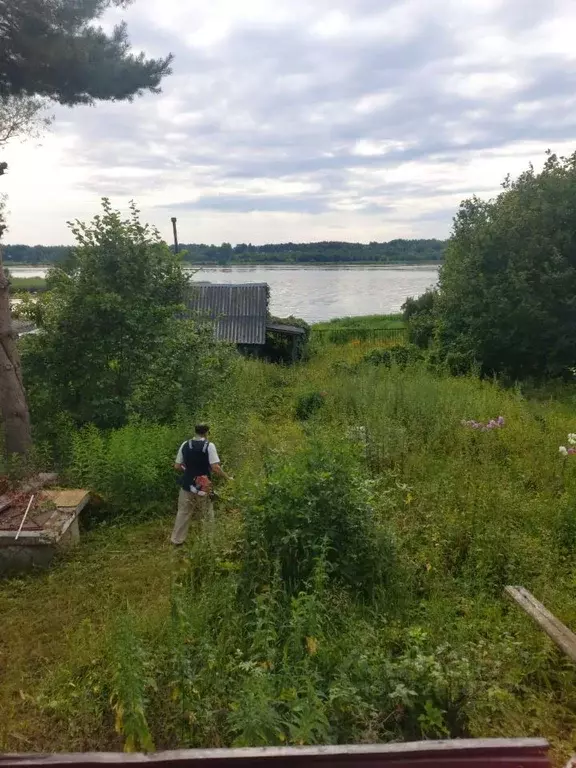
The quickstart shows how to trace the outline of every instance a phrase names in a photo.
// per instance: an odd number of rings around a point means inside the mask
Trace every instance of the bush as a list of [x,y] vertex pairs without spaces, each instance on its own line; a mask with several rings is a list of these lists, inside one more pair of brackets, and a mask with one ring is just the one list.
[[417,298],[409,297],[402,306],[402,314],[404,321],[408,323],[418,316],[433,313],[434,307],[438,294],[437,290],[433,289],[428,289]]
[[212,332],[207,326],[178,318],[190,287],[182,262],[172,253],[153,228],[141,223],[135,206],[126,221],[104,200],[103,213],[88,224],[77,223],[71,227],[78,244],[64,265],[49,272],[47,280],[49,290],[36,302],[27,305],[41,331],[22,340],[22,364],[34,420],[46,418],[55,411],[70,414],[78,428],[90,423],[105,429],[122,427],[134,414],[158,422],[172,422],[179,414],[182,403],[191,402],[194,409],[200,408],[214,385],[226,372],[224,349],[214,343]]
[[385,582],[394,560],[391,542],[380,527],[370,502],[370,487],[360,471],[361,457],[354,443],[331,444],[329,449],[319,439],[308,443],[288,461],[282,460],[270,470],[263,487],[246,513],[246,550],[245,573],[258,584],[268,583],[275,563],[279,564],[282,581],[291,593],[296,593],[308,582],[318,561],[324,560],[329,578],[360,593],[370,593],[376,586]]
[[429,289],[418,298],[408,298],[402,307],[404,320],[407,324],[408,330],[408,342],[420,348],[425,349],[429,347],[434,337],[436,322],[434,313],[434,309],[438,294],[437,290],[433,289]]
[[313,417],[325,404],[325,394],[315,391],[313,392],[305,393],[299,396],[295,406],[295,415],[298,420],[305,421]]
[[71,464],[68,473],[70,482],[86,488],[101,498],[107,509],[124,516],[144,517],[152,513],[165,512],[174,506],[178,487],[173,465],[176,450],[187,434],[184,428],[148,425],[129,425],[106,434],[92,426],[80,431],[73,436]]
[[474,198],[463,202],[457,215],[440,275],[440,290],[435,310],[438,317],[438,346],[443,357],[456,362],[456,366],[476,361],[485,375],[501,374],[512,380],[547,377],[568,377],[576,359],[576,335],[572,332],[576,325],[576,260],[574,246],[576,235],[576,153],[567,159],[549,155],[541,174],[531,168],[514,180],[506,179],[502,193],[494,200],[487,202]]

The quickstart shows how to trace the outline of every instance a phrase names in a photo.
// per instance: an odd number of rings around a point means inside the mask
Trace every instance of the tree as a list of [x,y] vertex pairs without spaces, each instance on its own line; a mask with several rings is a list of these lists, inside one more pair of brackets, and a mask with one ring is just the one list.
[[[30,441],[30,423],[28,409],[23,385],[19,354],[12,331],[9,294],[9,274],[3,269],[1,250],[0,246],[0,405],[4,425],[5,447],[8,454],[26,454]],[[0,195],[0,239],[5,229],[5,198]]]
[[9,141],[19,137],[37,135],[42,129],[50,124],[51,118],[46,116],[47,105],[45,101],[36,98],[7,96],[0,99],[0,147]]
[[148,91],[158,92],[162,78],[170,72],[171,56],[158,59],[147,59],[143,53],[136,55],[130,52],[126,24],[118,24],[110,35],[92,24],[112,5],[127,5],[120,0],[17,0],[0,0],[0,36],[2,43],[0,66],[0,98],[11,96],[43,97],[66,105],[89,104],[99,100],[127,100]]
[[[35,126],[44,103],[51,101],[66,105],[88,104],[103,100],[128,100],[147,91],[158,92],[162,78],[170,73],[171,55],[158,59],[147,59],[143,53],[136,55],[131,52],[125,24],[117,25],[110,35],[92,24],[112,5],[127,5],[126,0],[0,0],[0,136],[6,141]],[[0,250],[0,405],[7,453],[25,454],[31,444],[30,422],[18,356],[11,323],[8,279],[4,275]],[[0,160],[0,176],[6,171],[6,163]],[[3,217],[0,221],[0,237],[5,227]]]
[[[30,307],[41,332],[23,339],[23,367],[28,383],[33,411],[47,421],[56,413],[67,413],[78,427],[92,422],[102,428],[119,428],[132,416],[141,416],[152,421],[170,421],[184,402],[199,407],[208,374],[221,363],[211,329],[180,318],[190,286],[179,256],[173,254],[154,229],[140,222],[137,209],[132,205],[130,217],[124,220],[105,198],[102,212],[89,224],[77,222],[71,225],[78,244],[63,266],[53,268],[47,276],[49,291]],[[205,353],[209,348],[213,358],[207,363]]]
[[463,202],[455,219],[452,235],[440,274],[439,295],[435,305],[438,321],[437,332],[440,356],[457,372],[478,363],[485,374],[501,374],[512,379],[567,375],[576,362],[576,191],[576,154],[563,159],[549,153],[542,172],[538,173],[531,167],[515,180],[507,178],[503,185],[504,191],[494,200],[487,202],[474,198]]

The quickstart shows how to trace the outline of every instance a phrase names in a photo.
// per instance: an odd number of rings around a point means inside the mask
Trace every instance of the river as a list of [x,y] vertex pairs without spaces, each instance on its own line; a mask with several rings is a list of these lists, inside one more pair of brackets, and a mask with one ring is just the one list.
[[[205,267],[196,272],[193,279],[197,281],[232,284],[239,283],[267,282],[271,291],[271,313],[281,317],[293,315],[310,322],[321,322],[337,317],[392,313],[398,312],[407,297],[419,295],[437,283],[439,268],[432,266],[298,266],[256,266],[248,267],[213,268]],[[11,274],[16,277],[45,276],[46,269],[39,268],[26,268],[10,267]]]

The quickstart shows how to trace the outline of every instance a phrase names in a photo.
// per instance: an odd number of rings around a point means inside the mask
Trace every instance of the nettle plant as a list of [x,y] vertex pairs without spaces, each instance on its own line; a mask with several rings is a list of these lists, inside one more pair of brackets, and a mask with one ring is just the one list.
[[271,467],[260,493],[255,496],[246,512],[245,545],[245,567],[252,579],[266,583],[271,569],[279,565],[282,580],[290,593],[297,593],[309,579],[319,558],[323,558],[330,579],[355,591],[367,593],[388,580],[395,559],[393,545],[386,531],[382,529],[374,509],[370,503],[371,490],[360,469],[360,459],[354,447],[345,442],[328,445],[318,439],[311,439],[288,462],[283,456]]

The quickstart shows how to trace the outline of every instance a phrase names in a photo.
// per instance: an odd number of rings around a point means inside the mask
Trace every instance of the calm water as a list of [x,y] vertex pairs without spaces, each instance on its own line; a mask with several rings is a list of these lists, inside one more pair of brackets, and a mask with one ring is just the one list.
[[[271,312],[282,317],[293,315],[300,317],[309,322],[325,321],[337,317],[389,313],[399,311],[407,296],[416,296],[437,283],[438,271],[436,267],[403,266],[389,267],[378,266],[356,267],[260,267],[203,268],[195,274],[194,280],[215,283],[240,283],[267,282],[271,290]],[[43,276],[46,270],[31,268],[10,268],[13,276]]]

